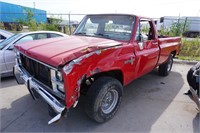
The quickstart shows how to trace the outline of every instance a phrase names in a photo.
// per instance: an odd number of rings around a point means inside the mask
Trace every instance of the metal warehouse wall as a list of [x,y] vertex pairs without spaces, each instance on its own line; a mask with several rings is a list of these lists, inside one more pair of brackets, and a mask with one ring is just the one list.
[[26,9],[31,10],[34,14],[33,18],[35,19],[37,23],[42,23],[40,22],[46,23],[47,21],[47,15],[45,10],[36,9],[23,6],[13,4],[2,2],[0,2],[0,22],[15,22],[20,19],[26,20],[25,19],[27,14]]

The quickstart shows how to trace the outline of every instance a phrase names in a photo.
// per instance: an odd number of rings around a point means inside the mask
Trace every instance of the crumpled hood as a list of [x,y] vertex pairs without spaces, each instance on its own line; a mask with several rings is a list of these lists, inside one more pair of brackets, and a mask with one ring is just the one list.
[[58,65],[63,65],[68,62],[83,55],[93,51],[109,47],[118,46],[116,45],[120,45],[123,43],[116,41],[107,39],[91,37],[79,36],[71,36],[67,37],[61,37],[57,38],[45,39],[28,42],[17,44],[15,47],[21,52],[30,57],[50,65],[56,67],[60,66]]

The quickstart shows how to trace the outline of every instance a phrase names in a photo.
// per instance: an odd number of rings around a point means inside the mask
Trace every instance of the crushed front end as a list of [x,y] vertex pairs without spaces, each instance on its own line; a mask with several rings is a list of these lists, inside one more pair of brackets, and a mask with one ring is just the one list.
[[17,51],[16,54],[16,60],[17,64],[14,66],[13,71],[16,79],[19,84],[23,84],[24,83],[27,87],[30,93],[34,100],[35,100],[39,98],[45,99],[44,100],[54,112],[54,116],[53,117],[48,123],[49,124],[59,120],[64,114],[66,112],[65,97],[65,92],[63,80],[62,76],[62,72],[48,65],[36,60],[29,57]]

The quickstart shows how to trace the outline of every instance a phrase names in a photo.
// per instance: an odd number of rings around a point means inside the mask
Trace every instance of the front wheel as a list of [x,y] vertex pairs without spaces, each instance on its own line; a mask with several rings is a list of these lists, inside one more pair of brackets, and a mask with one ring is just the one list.
[[158,70],[160,75],[162,76],[166,76],[169,75],[170,71],[171,71],[173,63],[173,57],[174,56],[170,55],[166,63],[160,65]]
[[123,88],[120,82],[117,80],[111,77],[102,77],[98,79],[92,84],[92,85],[87,94],[86,104],[85,106],[85,110],[88,116],[94,120],[99,123],[102,123],[107,121],[113,117],[117,111],[120,105],[123,91]]

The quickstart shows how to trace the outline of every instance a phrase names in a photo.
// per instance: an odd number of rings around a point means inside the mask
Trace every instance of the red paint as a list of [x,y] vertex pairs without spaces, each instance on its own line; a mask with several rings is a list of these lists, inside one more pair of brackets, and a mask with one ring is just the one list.
[[[163,63],[166,62],[170,54],[174,51],[179,52],[180,46],[180,37],[166,37],[161,39],[157,37],[157,32],[155,29],[155,25],[153,25],[154,35],[155,38],[156,39],[144,42],[144,46],[143,50],[140,49],[138,43],[135,39],[136,31],[139,21],[142,18],[136,16],[136,19],[131,40],[126,42],[122,41],[117,41],[106,39],[92,37],[80,36],[73,36],[65,38],[55,38],[35,41],[17,45],[16,48],[20,51],[35,59],[50,65],[54,67],[63,66],[67,64],[72,60],[91,52],[98,50],[102,50],[100,54],[94,54],[87,58],[82,59],[79,64],[74,65],[72,70],[68,75],[63,72],[64,84],[66,92],[66,107],[69,109],[74,103],[78,99],[80,86],[78,83],[83,76],[90,77],[95,72],[105,72],[113,70],[120,70],[123,75],[123,85],[126,85],[135,79],[153,70],[154,68]],[[134,59],[133,64],[126,62],[129,62],[132,57],[133,61]]]

